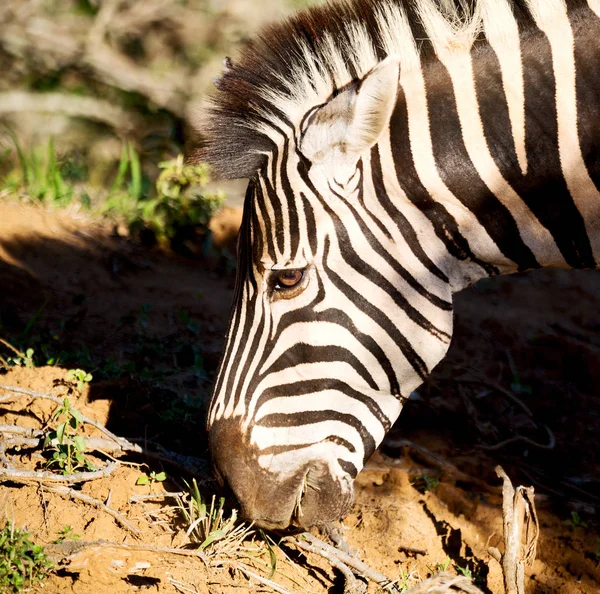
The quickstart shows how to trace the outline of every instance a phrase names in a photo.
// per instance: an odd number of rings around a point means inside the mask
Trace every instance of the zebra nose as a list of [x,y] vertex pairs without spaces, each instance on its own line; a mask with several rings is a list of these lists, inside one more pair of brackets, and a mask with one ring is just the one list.
[[257,449],[249,444],[239,426],[233,419],[222,419],[214,423],[210,430],[210,445],[213,464],[218,474],[230,487],[240,504],[241,515],[258,526],[270,529],[284,529],[292,525],[307,528],[339,519],[347,512],[352,500],[352,478],[344,476],[340,478],[332,474],[327,463],[320,461],[302,461],[296,469],[291,468],[283,475],[259,466]]

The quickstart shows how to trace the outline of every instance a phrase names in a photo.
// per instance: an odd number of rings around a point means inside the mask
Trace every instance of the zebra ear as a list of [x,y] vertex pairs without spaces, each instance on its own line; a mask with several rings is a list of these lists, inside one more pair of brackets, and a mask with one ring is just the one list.
[[336,168],[347,166],[353,167],[362,154],[376,144],[389,120],[396,101],[399,69],[398,61],[387,58],[364,77],[360,82],[349,87],[308,116],[301,137],[300,150],[312,163]]

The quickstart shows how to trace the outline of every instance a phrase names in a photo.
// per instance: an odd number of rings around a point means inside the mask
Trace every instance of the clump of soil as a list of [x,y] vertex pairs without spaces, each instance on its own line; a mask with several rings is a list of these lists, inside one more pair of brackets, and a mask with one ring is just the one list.
[[[493,468],[501,463],[516,484],[534,485],[541,529],[537,560],[527,575],[527,593],[597,593],[600,582],[599,500],[600,402],[596,388],[600,379],[600,337],[597,320],[600,274],[547,271],[535,274],[501,278],[482,283],[458,296],[455,336],[449,355],[406,406],[399,422],[356,480],[356,505],[342,524],[346,540],[368,565],[409,587],[440,569],[471,575],[484,592],[502,593],[501,569],[487,551],[500,543],[502,534],[501,489]],[[0,203],[0,336],[21,348],[32,346],[37,367],[14,366],[0,377],[0,383],[68,397],[73,405],[120,436],[154,442],[188,457],[207,458],[203,418],[226,327],[233,282],[231,273],[203,261],[191,261],[137,247],[91,221],[22,205]],[[140,533],[135,534],[106,512],[34,484],[0,483],[0,514],[31,530],[34,539],[54,554],[59,566],[43,587],[46,594],[151,591],[241,592],[274,591],[238,568],[249,559],[220,559],[215,563],[166,552],[182,543],[186,532],[170,499],[140,497],[178,490],[189,477],[154,460],[131,456],[111,476],[84,483],[78,490],[112,508]],[[273,579],[290,592],[342,592],[342,577],[322,559],[283,545]],[[24,395],[0,402],[0,423],[40,429],[49,420],[57,405]],[[92,372],[94,379],[80,391],[67,379],[67,369],[77,366]],[[11,460],[24,468],[37,468],[44,461],[24,450]],[[140,474],[167,470],[168,480],[147,485],[135,485]],[[267,579],[271,571],[268,552],[252,570]],[[54,544],[66,526],[82,538]],[[42,366],[53,357],[59,360],[52,366]],[[240,214],[229,211],[226,215],[232,221]]]

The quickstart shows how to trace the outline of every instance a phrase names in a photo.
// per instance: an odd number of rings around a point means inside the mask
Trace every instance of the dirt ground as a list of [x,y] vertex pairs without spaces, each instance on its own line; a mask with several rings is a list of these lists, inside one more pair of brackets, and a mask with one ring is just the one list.
[[[485,281],[457,296],[455,337],[448,357],[412,398],[386,441],[358,477],[356,505],[343,524],[347,541],[368,565],[409,587],[440,569],[470,573],[484,593],[503,593],[500,567],[487,551],[501,542],[502,527],[500,482],[493,469],[500,463],[516,484],[534,485],[541,532],[536,561],[526,575],[526,593],[600,593],[600,393],[600,320],[598,316],[600,273],[593,272],[545,271]],[[207,459],[203,417],[226,326],[233,281],[230,265],[216,258],[192,261],[140,248],[84,217],[0,202],[0,338],[34,348],[37,367],[15,366],[0,376],[0,383],[67,398],[82,412],[120,436],[155,443],[186,456]],[[186,542],[185,529],[171,499],[160,497],[165,491],[178,491],[189,477],[167,464],[132,456],[110,476],[84,483],[77,492],[104,503],[119,514],[119,520],[102,509],[36,484],[0,483],[0,516],[28,529],[53,555],[58,568],[39,590],[47,594],[158,592],[240,593],[277,591],[251,575],[271,577],[269,549],[259,538],[240,554],[223,552],[200,559],[171,551]],[[321,559],[282,544],[273,580],[290,592],[342,592],[343,579]],[[48,401],[0,391],[0,424],[40,429],[49,421],[56,405]],[[67,378],[67,370],[77,365],[93,372],[94,379],[79,392]],[[40,463],[39,454],[25,449],[10,459],[25,470]],[[170,478],[150,485],[135,485],[140,474],[165,470]],[[52,545],[66,525],[82,538]],[[222,223],[225,242],[237,215],[231,211]],[[42,366],[51,357],[60,357],[55,366]],[[86,436],[99,436],[96,429],[86,429]]]

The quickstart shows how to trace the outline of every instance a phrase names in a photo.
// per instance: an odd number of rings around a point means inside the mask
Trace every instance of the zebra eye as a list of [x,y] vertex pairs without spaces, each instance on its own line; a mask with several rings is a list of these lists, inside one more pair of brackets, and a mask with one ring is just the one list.
[[278,289],[283,289],[295,287],[302,279],[304,274],[304,270],[294,269],[289,269],[287,270],[280,270],[276,272],[276,278],[277,282],[275,288]]

